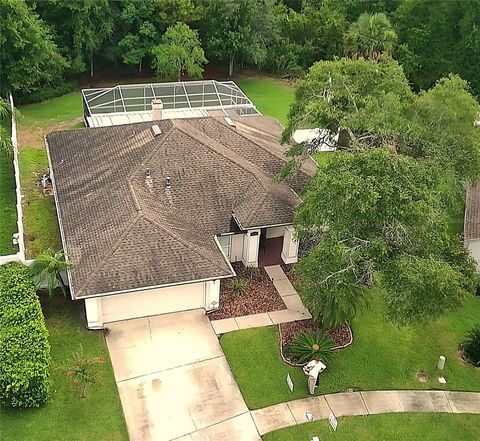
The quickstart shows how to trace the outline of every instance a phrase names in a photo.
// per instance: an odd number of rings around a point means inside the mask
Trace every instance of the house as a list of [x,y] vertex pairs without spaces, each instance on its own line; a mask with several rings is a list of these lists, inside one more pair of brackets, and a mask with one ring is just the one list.
[[285,163],[284,148],[278,141],[282,128],[274,119],[260,115],[240,116],[232,112],[227,116],[205,116],[175,119],[163,119],[161,100],[153,99],[150,121],[58,132],[47,135],[46,142],[63,246],[68,259],[74,265],[68,274],[72,299],[85,301],[88,328],[99,329],[113,321],[199,308],[209,311],[219,307],[220,280],[236,275],[230,263],[240,261],[247,266],[257,266],[263,260],[290,263],[296,262],[298,246],[292,225],[294,209],[300,201],[297,194],[315,170],[313,164],[308,163],[282,183],[274,179]]
[[477,263],[478,270],[480,271],[480,182],[475,185],[469,185],[467,189],[466,205],[464,225],[464,241],[465,245],[470,251]]

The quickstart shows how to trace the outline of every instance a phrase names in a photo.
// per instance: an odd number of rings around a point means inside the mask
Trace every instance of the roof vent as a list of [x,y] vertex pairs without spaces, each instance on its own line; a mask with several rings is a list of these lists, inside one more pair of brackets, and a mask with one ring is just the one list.
[[230,117],[226,116],[224,118],[227,124],[230,126],[235,128],[236,126],[234,122]]
[[145,181],[147,184],[151,184],[153,180],[151,175],[150,170],[151,169],[147,168],[145,174]]
[[153,136],[155,137],[161,134],[162,132],[159,126],[159,125],[156,124],[152,126],[151,129]]
[[170,189],[172,185],[171,179],[170,176],[167,176],[165,180],[165,188]]

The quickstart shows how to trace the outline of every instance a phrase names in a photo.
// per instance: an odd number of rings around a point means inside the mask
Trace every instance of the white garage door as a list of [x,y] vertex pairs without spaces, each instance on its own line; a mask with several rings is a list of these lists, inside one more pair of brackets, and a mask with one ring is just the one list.
[[186,285],[141,291],[133,293],[115,295],[102,298],[102,309],[103,323],[141,317],[201,308],[205,308],[205,288],[204,283],[195,283]]

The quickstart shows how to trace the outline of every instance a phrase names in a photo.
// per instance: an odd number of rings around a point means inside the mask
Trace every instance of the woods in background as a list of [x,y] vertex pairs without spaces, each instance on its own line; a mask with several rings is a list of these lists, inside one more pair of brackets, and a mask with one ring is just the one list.
[[480,40],[480,3],[475,0],[452,1],[446,0],[161,0],[3,0],[0,5],[1,27],[1,94],[11,91],[23,94],[58,88],[82,74],[94,75],[97,71],[112,67],[132,71],[151,67],[155,63],[158,76],[176,78],[171,69],[159,70],[158,51],[153,49],[161,44],[167,30],[180,22],[197,32],[206,60],[222,68],[226,75],[233,76],[236,67],[258,68],[281,77],[301,77],[314,62],[343,56],[362,57],[376,56],[381,52],[387,52],[398,60],[414,89],[428,89],[440,78],[454,72],[469,82],[475,96],[480,94]]

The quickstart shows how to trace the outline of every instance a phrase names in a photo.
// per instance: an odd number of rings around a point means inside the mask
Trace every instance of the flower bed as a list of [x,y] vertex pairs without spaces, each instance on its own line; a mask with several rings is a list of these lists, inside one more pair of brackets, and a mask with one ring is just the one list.
[[234,263],[233,266],[238,278],[244,280],[246,284],[246,288],[244,292],[239,293],[232,290],[232,279],[222,280],[220,290],[220,309],[209,314],[210,319],[215,320],[222,319],[286,309],[285,305],[270,279],[263,268],[253,269],[247,269],[240,263]]
[[[287,358],[284,354],[285,349],[297,334],[304,331],[308,332],[316,330],[316,325],[312,319],[279,324],[280,342],[280,349],[283,360],[290,365],[296,366],[298,365]],[[351,344],[353,338],[351,328],[346,323],[338,327],[330,330],[328,334],[332,339],[335,344],[335,349],[341,349]]]

